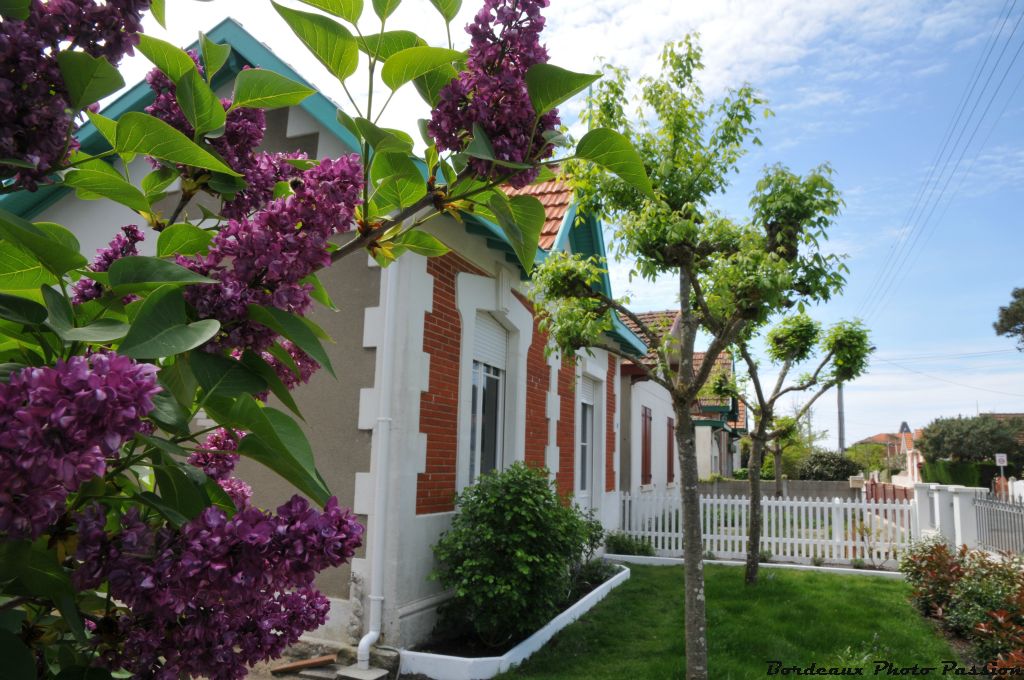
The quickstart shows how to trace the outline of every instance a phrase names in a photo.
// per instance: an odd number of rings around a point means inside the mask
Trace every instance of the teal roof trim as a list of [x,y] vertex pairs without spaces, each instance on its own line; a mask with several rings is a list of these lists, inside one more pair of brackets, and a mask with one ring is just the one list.
[[[214,79],[215,88],[234,78],[245,66],[265,68],[311,87],[311,85],[230,17],[224,20],[206,34],[212,42],[228,44],[232,47],[232,56]],[[55,203],[70,190],[66,187],[50,185],[33,192],[20,192],[0,197],[0,207],[30,220]],[[355,137],[337,121],[337,106],[319,92],[315,92],[298,105],[354,152],[360,147]],[[142,110],[152,102],[154,95],[145,81],[136,84],[102,110],[102,114],[115,120],[127,112]],[[76,135],[81,147],[85,152],[93,154],[106,150],[110,146],[91,123],[82,126]],[[195,49],[199,46],[195,42],[187,49]]]

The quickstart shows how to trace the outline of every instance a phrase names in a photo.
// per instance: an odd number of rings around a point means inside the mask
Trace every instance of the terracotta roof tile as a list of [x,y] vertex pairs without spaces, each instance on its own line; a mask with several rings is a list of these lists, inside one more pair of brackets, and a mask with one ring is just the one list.
[[536,197],[546,209],[546,219],[540,235],[540,247],[548,251],[553,246],[566,214],[571,203],[572,193],[567,183],[559,179],[555,179],[530,185],[517,190],[507,186],[502,188],[509,196],[528,195]]

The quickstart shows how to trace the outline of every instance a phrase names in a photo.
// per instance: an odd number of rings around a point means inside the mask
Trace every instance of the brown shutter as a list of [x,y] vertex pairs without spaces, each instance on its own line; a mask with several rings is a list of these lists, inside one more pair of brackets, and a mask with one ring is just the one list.
[[643,407],[642,412],[642,435],[641,484],[650,484],[652,480],[651,436],[652,416],[651,408]]
[[674,418],[667,418],[667,474],[666,479],[668,484],[675,481],[674,468],[675,453],[674,448],[674,432],[675,428],[674,423]]

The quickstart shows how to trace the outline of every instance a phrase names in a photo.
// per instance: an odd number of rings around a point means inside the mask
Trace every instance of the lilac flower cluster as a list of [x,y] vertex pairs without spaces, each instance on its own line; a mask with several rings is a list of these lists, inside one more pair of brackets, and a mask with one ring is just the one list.
[[300,315],[309,307],[311,286],[300,281],[329,262],[328,239],[334,234],[352,229],[354,211],[359,202],[362,180],[358,156],[352,155],[334,160],[326,159],[291,181],[293,194],[274,200],[251,218],[232,219],[218,233],[205,256],[179,257],[177,263],[220,282],[216,284],[191,286],[185,294],[200,318],[215,318],[221,322],[222,333],[209,345],[209,349],[251,349],[260,353],[269,347],[276,336],[269,328],[248,320],[247,304],[271,306]]
[[[439,104],[434,110],[428,128],[439,150],[461,151],[472,134],[474,124],[480,124],[488,136],[498,159],[514,162],[529,162],[550,157],[554,151],[543,135],[559,126],[557,109],[544,114],[534,127],[536,113],[530,101],[525,79],[526,72],[532,65],[548,62],[548,53],[539,41],[545,22],[540,12],[550,0],[485,0],[483,7],[466,30],[471,36],[467,67],[441,91]],[[472,169],[482,178],[496,178],[504,170],[490,161],[474,158],[469,161]],[[511,185],[518,188],[528,185],[537,177],[538,169],[523,170],[509,179]]]
[[0,24],[0,157],[26,162],[32,165],[31,169],[0,165],[0,178],[13,177],[22,187],[32,190],[62,163],[76,143],[73,138],[73,121],[68,112],[69,102],[56,57],[62,45],[70,44],[94,56],[104,57],[116,66],[124,54],[131,54],[141,28],[141,15],[149,8],[150,0],[46,0],[32,0],[27,20],[4,19]]
[[[107,272],[114,261],[124,257],[138,255],[137,244],[144,240],[144,234],[134,225],[127,225],[121,228],[122,233],[115,236],[108,244],[106,248],[98,250],[96,256],[89,267],[90,271],[97,272]],[[81,304],[90,300],[98,299],[103,293],[103,286],[97,281],[84,277],[72,286],[72,303]]]
[[269,352],[263,352],[262,357],[275,371],[285,386],[290,390],[299,385],[308,383],[313,374],[320,369],[320,364],[289,340],[282,340],[281,345],[291,358],[298,369],[298,373],[290,366],[281,361]]
[[[207,140],[230,167],[244,176],[247,186],[234,197],[224,203],[221,212],[225,217],[240,219],[263,207],[272,199],[275,185],[280,181],[287,181],[302,174],[300,170],[289,164],[286,160],[305,159],[305,153],[271,153],[255,151],[264,139],[266,123],[264,110],[246,107],[230,110],[231,99],[222,99],[221,103],[227,113],[223,135]],[[156,98],[146,111],[190,137],[194,136],[194,130],[177,102],[175,84],[158,69],[154,69],[145,77]],[[189,53],[201,75],[203,68],[197,52],[191,50]]]
[[330,603],[313,585],[315,575],[326,568],[338,566],[350,559],[361,542],[362,526],[332,498],[320,513],[297,495],[272,514],[248,506],[229,519],[221,509],[212,506],[178,530],[149,527],[134,508],[121,517],[121,530],[112,536],[106,533],[107,512],[96,503],[78,517],[78,567],[71,578],[79,589],[95,588],[106,580],[112,598],[124,605],[116,619],[105,622],[110,633],[98,638],[106,665],[126,669],[138,677],[169,678],[204,676],[216,680],[239,680],[246,675],[246,666],[279,655],[302,634],[324,624]]
[[121,445],[135,435],[143,425],[142,419],[154,406],[152,396],[161,390],[156,383],[157,368],[110,352],[61,359],[53,367],[30,367],[13,373],[6,384],[0,384],[0,480],[0,533],[12,537],[38,537],[64,513],[67,494],[78,489],[82,483],[105,472],[107,459],[117,458]]
[[187,459],[188,463],[203,470],[206,475],[215,480],[232,499],[239,510],[248,507],[252,494],[251,487],[245,482],[231,475],[240,457],[236,451],[243,433],[225,428],[218,428],[208,436],[201,447],[193,451]]

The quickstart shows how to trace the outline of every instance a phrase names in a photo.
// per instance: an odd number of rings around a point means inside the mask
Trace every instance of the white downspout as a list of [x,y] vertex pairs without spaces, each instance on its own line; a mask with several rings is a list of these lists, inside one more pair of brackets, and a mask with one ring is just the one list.
[[376,469],[374,475],[374,501],[369,534],[370,562],[370,606],[369,629],[359,641],[357,653],[357,669],[369,669],[370,648],[380,639],[384,593],[384,549],[389,472],[390,438],[392,421],[391,406],[393,399],[394,330],[397,299],[396,270],[398,263],[381,271],[381,285],[383,289],[384,323],[381,343],[378,345],[380,372],[377,382],[378,400],[374,440],[376,451]]

